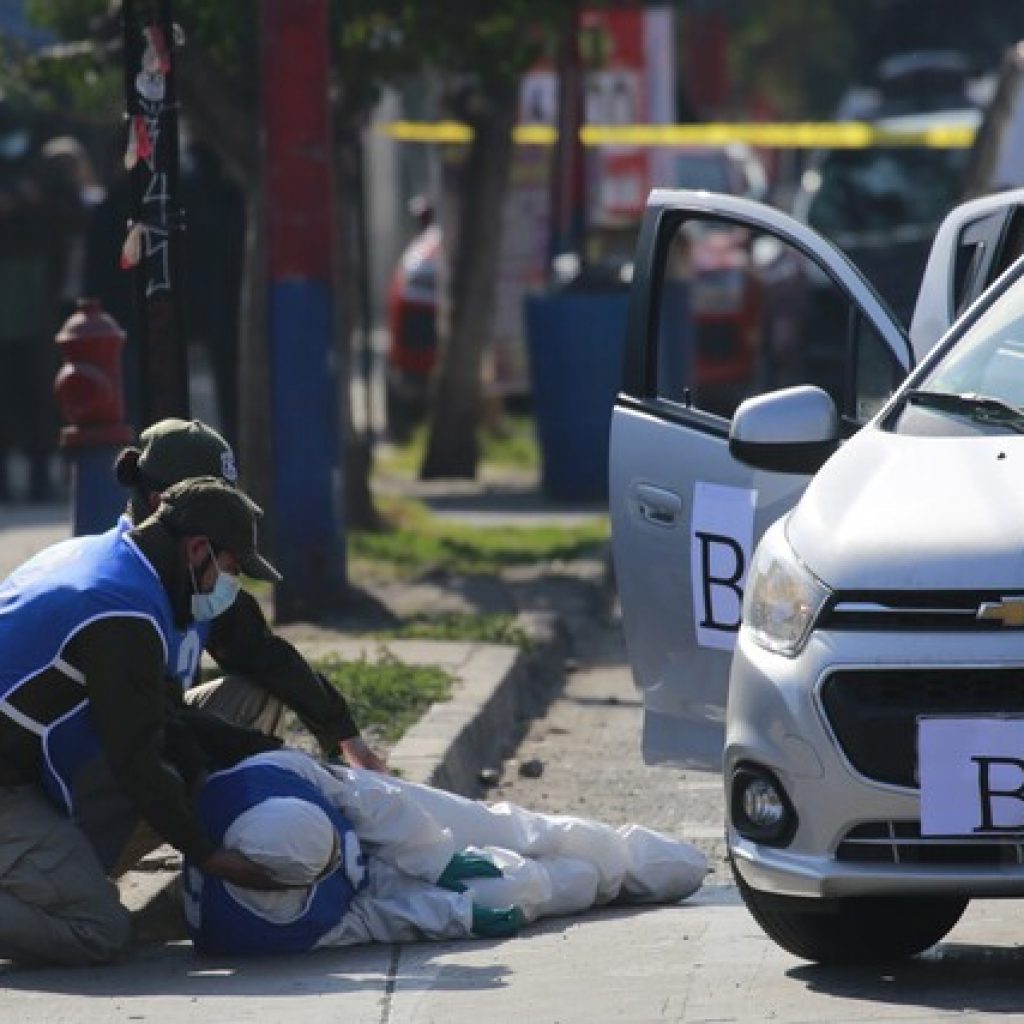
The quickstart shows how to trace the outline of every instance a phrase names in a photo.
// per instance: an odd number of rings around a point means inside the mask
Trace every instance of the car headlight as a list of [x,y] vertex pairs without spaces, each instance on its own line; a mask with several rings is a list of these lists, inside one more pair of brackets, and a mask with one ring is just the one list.
[[756,551],[744,597],[743,626],[760,646],[788,657],[794,657],[802,650],[820,610],[829,595],[829,589],[801,563],[786,540],[782,524],[778,523],[765,534]]

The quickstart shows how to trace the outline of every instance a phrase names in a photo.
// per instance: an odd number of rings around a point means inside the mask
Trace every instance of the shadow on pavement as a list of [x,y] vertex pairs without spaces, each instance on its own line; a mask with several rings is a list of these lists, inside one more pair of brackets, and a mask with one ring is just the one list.
[[889,964],[834,967],[808,964],[788,970],[788,976],[807,985],[810,990],[832,996],[894,1005],[917,1006],[944,1011],[1018,1014],[1021,1009],[1021,984],[1024,977],[1024,947],[994,947],[968,943],[944,942],[918,958]]
[[[500,963],[478,965],[435,963],[436,957],[453,952],[455,943],[419,943],[400,946],[401,956],[389,955],[396,947],[375,945],[321,950],[301,955],[241,958],[197,957],[188,942],[177,942],[139,954],[120,964],[79,969],[59,968],[20,969],[12,967],[0,968],[0,986],[6,990],[95,997],[139,997],[173,993],[175,997],[229,998],[263,996],[331,995],[360,992],[392,991],[481,990],[504,987],[512,968]],[[476,948],[499,946],[499,942],[473,942]]]

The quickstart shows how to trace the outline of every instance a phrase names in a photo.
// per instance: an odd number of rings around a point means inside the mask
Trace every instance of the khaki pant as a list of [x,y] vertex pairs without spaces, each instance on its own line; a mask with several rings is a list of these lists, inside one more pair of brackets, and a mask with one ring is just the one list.
[[270,736],[282,737],[282,731],[285,708],[281,701],[262,688],[240,675],[226,675],[220,679],[185,690],[184,699],[187,704],[218,714],[229,721],[258,731]]
[[107,877],[85,835],[50,803],[36,786],[0,787],[0,958],[23,962],[86,965],[112,961],[127,948],[131,934],[130,915],[119,902],[117,888]]

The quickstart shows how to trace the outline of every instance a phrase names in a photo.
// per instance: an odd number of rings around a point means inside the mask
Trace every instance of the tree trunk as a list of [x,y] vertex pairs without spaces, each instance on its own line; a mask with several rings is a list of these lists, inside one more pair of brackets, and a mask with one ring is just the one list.
[[369,529],[380,526],[370,487],[372,453],[370,428],[361,435],[355,428],[351,406],[353,353],[352,348],[354,318],[352,312],[362,301],[356,289],[358,262],[367,255],[356,251],[353,209],[353,196],[358,201],[359,170],[355,162],[364,159],[358,134],[359,128],[346,123],[339,124],[343,117],[339,114],[335,119],[334,208],[334,256],[333,289],[335,297],[335,327],[344,478],[344,510],[346,523],[351,527]]
[[512,132],[517,111],[518,83],[517,79],[490,82],[480,114],[472,119],[474,134],[461,175],[457,236],[451,249],[450,316],[439,316],[439,356],[431,401],[428,443],[420,473],[421,478],[475,478],[479,453],[477,435],[481,404],[481,376],[484,350],[492,335],[504,200],[507,191],[513,141]]
[[272,528],[273,462],[272,446],[273,428],[271,411],[267,313],[266,237],[264,220],[265,204],[262,177],[257,175],[249,184],[246,194],[246,242],[241,294],[238,385],[241,462],[240,469],[241,481],[247,492],[263,507],[266,518],[260,529],[261,543],[270,548],[274,532]]
[[178,80],[180,99],[195,133],[214,148],[244,192],[246,207],[246,236],[240,302],[240,326],[238,375],[240,474],[243,488],[263,507],[267,518],[261,526],[261,542],[270,551],[273,534],[271,525],[272,473],[270,389],[267,330],[264,196],[259,145],[260,127],[257,112],[234,93],[202,48],[192,41],[181,50]]

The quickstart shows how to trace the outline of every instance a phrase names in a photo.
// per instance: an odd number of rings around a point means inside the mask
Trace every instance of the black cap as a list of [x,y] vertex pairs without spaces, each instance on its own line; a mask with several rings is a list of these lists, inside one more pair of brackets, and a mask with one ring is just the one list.
[[238,475],[233,452],[229,444],[221,435],[201,421],[168,418],[152,424],[140,434],[138,467],[148,479],[162,486],[169,486],[187,478],[206,476],[218,477],[233,484],[237,483]]
[[245,493],[215,477],[198,477],[179,482],[163,492],[155,517],[177,536],[206,536],[216,548],[227,550],[237,558],[241,570],[246,576],[278,583],[283,577],[258,551],[256,545],[257,523],[264,513]]

